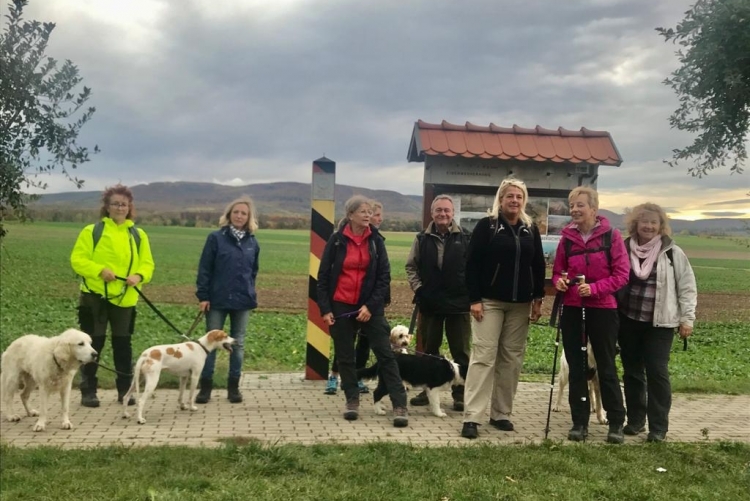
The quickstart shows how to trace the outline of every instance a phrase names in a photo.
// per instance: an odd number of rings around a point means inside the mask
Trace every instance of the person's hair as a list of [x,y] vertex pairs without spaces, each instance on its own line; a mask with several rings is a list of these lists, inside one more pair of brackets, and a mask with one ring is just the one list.
[[440,194],[435,197],[431,203],[430,212],[433,210],[437,202],[441,200],[446,200],[450,202],[454,209],[455,211],[455,205],[454,201],[451,196],[450,196],[446,194]]
[[525,211],[528,200],[528,192],[525,183],[517,178],[510,177],[503,180],[499,186],[494,200],[492,209],[487,212],[492,218],[497,219],[499,218],[501,205],[502,200],[509,188],[514,187],[521,190],[523,195],[523,200],[520,212],[519,219],[526,225],[531,227],[532,219]]
[[625,218],[625,224],[631,237],[636,236],[637,234],[637,226],[638,222],[645,213],[649,212],[657,214],[660,220],[659,234],[668,236],[671,235],[671,229],[666,212],[659,205],[649,202],[648,202],[635,206]]
[[586,195],[588,199],[589,206],[598,211],[599,206],[599,202],[598,195],[597,191],[590,187],[580,186],[573,189],[569,194],[568,198],[569,204],[575,198],[581,195]]
[[102,195],[102,206],[100,210],[100,217],[108,217],[109,213],[108,209],[112,196],[117,195],[122,195],[128,199],[129,208],[126,219],[134,219],[136,216],[136,210],[131,190],[127,187],[118,183],[117,185],[105,188],[105,190]]
[[226,206],[219,221],[219,226],[224,227],[231,225],[231,213],[236,205],[243,204],[248,207],[248,220],[243,229],[251,234],[255,232],[258,228],[257,216],[252,199],[248,196],[242,196],[242,197],[235,199]]
[[383,210],[383,204],[380,202],[376,200],[372,199],[371,201],[370,199],[370,204],[374,212],[377,209]]
[[343,229],[349,221],[349,217],[355,212],[364,204],[368,205],[372,208],[373,204],[372,200],[362,195],[354,195],[345,202],[344,207],[345,214],[343,218],[339,221],[338,228]]

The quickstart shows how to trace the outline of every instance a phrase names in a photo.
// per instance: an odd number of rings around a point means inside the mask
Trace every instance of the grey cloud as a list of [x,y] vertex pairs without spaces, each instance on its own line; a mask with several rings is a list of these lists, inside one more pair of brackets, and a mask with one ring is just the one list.
[[[421,168],[404,160],[414,120],[439,121],[578,127],[610,130],[626,162],[620,169],[601,167],[600,188],[648,192],[651,185],[675,184],[686,190],[716,187],[726,179],[713,175],[699,182],[684,174],[687,169],[670,169],[660,161],[688,139],[669,129],[667,118],[678,102],[661,82],[675,65],[674,48],[663,43],[653,30],[656,25],[676,25],[686,7],[683,1],[495,2],[335,2],[319,0],[299,3],[289,12],[273,19],[248,9],[226,16],[204,11],[196,1],[165,2],[156,41],[147,53],[133,54],[109,28],[84,15],[65,20],[76,27],[59,25],[50,46],[55,55],[75,61],[93,92],[97,113],[81,137],[82,142],[98,143],[104,152],[93,160],[90,181],[124,176],[129,181],[241,179],[247,182],[308,179],[311,160],[325,154],[339,163],[339,179],[407,193],[421,193]],[[32,2],[36,19],[48,19],[43,2]]]
[[701,214],[712,218],[719,217],[728,217],[745,216],[748,215],[742,212],[720,211],[706,211]]

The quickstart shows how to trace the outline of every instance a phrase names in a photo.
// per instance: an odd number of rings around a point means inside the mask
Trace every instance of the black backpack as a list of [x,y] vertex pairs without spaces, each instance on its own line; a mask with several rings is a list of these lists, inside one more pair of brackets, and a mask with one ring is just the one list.
[[611,269],[612,260],[611,253],[612,233],[613,229],[609,228],[602,236],[602,244],[596,248],[572,251],[572,241],[566,237],[564,241],[564,248],[566,261],[568,257],[577,255],[594,253],[599,252],[605,252],[607,257],[608,265]]

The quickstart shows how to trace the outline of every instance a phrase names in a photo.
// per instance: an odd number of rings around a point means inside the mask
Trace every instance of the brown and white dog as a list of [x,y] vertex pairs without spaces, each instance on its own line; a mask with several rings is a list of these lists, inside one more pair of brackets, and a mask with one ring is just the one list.
[[408,353],[407,349],[411,343],[414,334],[410,334],[408,328],[405,326],[400,324],[393,327],[390,332],[390,342],[392,350],[397,353],[401,353],[405,354]]
[[[588,375],[588,389],[590,404],[590,408],[594,409],[596,414],[597,420],[601,425],[609,423],[605,416],[602,406],[599,378],[596,369],[596,361],[594,357],[590,342],[587,345],[587,355],[589,371],[594,373]],[[569,367],[564,352],[561,357],[561,369],[557,379],[558,391],[556,402],[552,409],[555,413],[561,411],[564,395],[564,391],[569,382]]]
[[[208,354],[218,348],[222,348],[231,353],[235,340],[220,330],[212,330],[196,341],[185,342],[177,344],[155,346],[147,349],[141,354],[135,366],[133,381],[127,393],[123,398],[124,418],[130,417],[127,407],[128,400],[134,391],[137,399],[137,421],[140,425],[145,423],[144,408],[149,396],[153,393],[158,383],[161,371],[165,370],[178,376],[180,380],[178,402],[181,410],[197,411],[198,407],[195,404],[196,391],[201,373]],[[141,373],[145,378],[144,392],[139,398],[138,393]],[[183,400],[188,378],[190,378],[190,391],[188,400]]]
[[[20,391],[20,396],[27,416],[39,416],[32,429],[37,432],[45,430],[48,410],[48,399],[55,393],[60,395],[62,407],[62,429],[73,429],[69,416],[70,398],[73,378],[80,366],[97,360],[98,355],[91,345],[92,340],[88,334],[75,329],[69,329],[58,336],[47,338],[35,335],[25,335],[13,341],[2,355],[2,373],[0,378],[3,406],[8,421],[20,421],[21,416],[13,411],[13,402],[15,394]],[[40,411],[29,408],[28,401],[31,392],[38,387],[40,391]]]

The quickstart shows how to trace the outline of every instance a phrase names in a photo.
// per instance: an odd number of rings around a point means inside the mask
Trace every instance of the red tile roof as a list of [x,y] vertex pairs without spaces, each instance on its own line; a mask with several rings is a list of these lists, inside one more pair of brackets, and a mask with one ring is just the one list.
[[520,160],[602,164],[619,166],[623,161],[608,131],[589,130],[584,127],[576,131],[562,128],[548,129],[538,126],[534,128],[523,128],[516,125],[512,127],[501,127],[491,123],[489,126],[480,126],[467,122],[463,125],[456,125],[444,121],[440,124],[432,124],[419,120],[415,125],[407,158],[409,162],[424,161],[425,156],[460,156],[468,158],[495,158],[505,160]]

